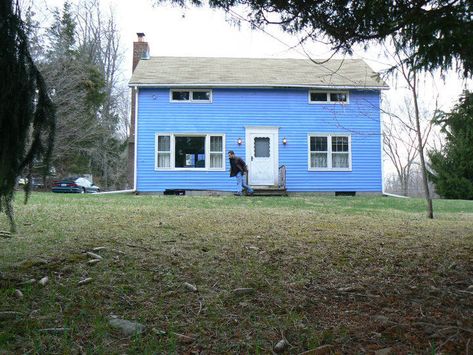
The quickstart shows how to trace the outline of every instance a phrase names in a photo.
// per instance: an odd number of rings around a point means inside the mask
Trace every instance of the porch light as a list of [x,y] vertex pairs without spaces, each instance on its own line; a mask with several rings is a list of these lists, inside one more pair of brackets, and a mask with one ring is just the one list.
[[237,144],[240,145],[242,144],[242,139],[240,138],[237,139]]
[[283,145],[286,145],[287,144],[287,140],[285,136],[282,140]]

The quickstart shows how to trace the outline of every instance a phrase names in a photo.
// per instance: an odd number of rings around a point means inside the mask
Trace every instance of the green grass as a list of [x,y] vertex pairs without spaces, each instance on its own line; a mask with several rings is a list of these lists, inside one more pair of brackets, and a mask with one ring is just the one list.
[[[349,197],[309,196],[260,198],[108,195],[73,195],[33,193],[27,206],[21,204],[21,195],[17,195],[16,216],[19,233],[10,239],[0,239],[0,311],[22,312],[16,319],[0,320],[0,352],[65,353],[164,353],[202,351],[209,353],[268,353],[284,335],[290,343],[287,352],[296,353],[325,344],[333,344],[333,352],[367,352],[391,346],[397,352],[464,352],[473,329],[473,296],[466,290],[473,282],[473,201],[434,200],[435,220],[426,220],[424,200],[380,197]],[[143,323],[148,328],[144,334],[129,338],[108,327],[108,316],[113,315]],[[103,261],[91,267],[84,252],[103,245]],[[19,285],[23,280],[49,276],[49,285]],[[251,286],[255,294],[235,296],[232,289]],[[47,334],[40,329],[69,327],[65,334]],[[198,293],[187,292],[182,285],[185,281],[197,285]],[[92,276],[92,283],[78,288],[77,281]],[[8,230],[6,218],[0,215],[0,230]],[[22,289],[24,299],[14,298],[15,289]],[[183,341],[175,333],[194,337],[193,341]],[[153,329],[167,332],[158,336]]]

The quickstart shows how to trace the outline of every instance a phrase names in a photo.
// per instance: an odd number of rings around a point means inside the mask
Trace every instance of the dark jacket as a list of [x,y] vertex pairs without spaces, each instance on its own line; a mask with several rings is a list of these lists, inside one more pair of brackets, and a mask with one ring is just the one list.
[[246,164],[242,158],[235,156],[232,160],[232,158],[229,159],[230,163],[230,177],[232,177],[236,176],[239,171],[243,174],[248,173],[248,169]]

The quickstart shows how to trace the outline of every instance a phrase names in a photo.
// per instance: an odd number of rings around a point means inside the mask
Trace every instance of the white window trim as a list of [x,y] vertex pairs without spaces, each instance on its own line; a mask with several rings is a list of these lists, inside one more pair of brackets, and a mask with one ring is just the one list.
[[[173,142],[171,134],[165,133],[166,134],[156,133],[155,138],[155,170],[171,170],[171,166],[173,157]],[[169,136],[170,138],[170,151],[162,151],[160,152],[165,153],[169,152],[170,156],[170,167],[167,168],[163,167],[159,167],[158,169],[158,153],[159,155],[158,146],[158,140],[159,136]]]
[[[352,171],[352,143],[351,134],[341,133],[309,133],[307,137],[308,157],[308,171]],[[348,154],[349,168],[332,168],[332,136],[343,137],[348,137],[348,143],[349,149]],[[310,138],[313,137],[327,137],[327,162],[328,168],[315,168],[311,167],[311,159]]]
[[[308,93],[308,103],[311,104],[332,104],[330,105],[336,104],[340,104],[344,105],[349,104],[350,94],[349,96],[349,91],[341,90],[309,90]],[[325,93],[327,96],[327,101],[311,101],[311,93]],[[348,100],[344,102],[340,101],[330,101],[330,94],[345,94]]]
[[[205,104],[212,103],[213,98],[213,94],[211,89],[187,89],[184,88],[180,89],[170,89],[169,94],[169,98],[171,103],[191,104]],[[193,100],[193,92],[196,91],[207,91],[211,94],[209,100]],[[173,92],[180,92],[183,91],[188,91],[189,93],[189,100],[173,100]]]
[[[221,133],[180,133],[182,132],[174,133],[170,133],[157,132],[155,135],[155,171],[226,171],[226,165],[225,156],[226,148],[225,144],[226,140],[226,135]],[[205,168],[175,168],[175,137],[205,137]],[[210,136],[218,136],[222,137],[222,157],[223,167],[219,168],[210,168]],[[170,136],[170,160],[170,168],[158,167],[158,136]]]

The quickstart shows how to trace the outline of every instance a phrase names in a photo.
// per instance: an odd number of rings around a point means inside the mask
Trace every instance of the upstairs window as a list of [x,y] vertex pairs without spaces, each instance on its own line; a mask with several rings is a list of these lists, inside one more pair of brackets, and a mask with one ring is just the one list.
[[212,100],[212,91],[207,89],[183,90],[179,90],[171,90],[170,95],[170,102],[183,102],[204,103],[210,103]]
[[189,101],[190,99],[190,92],[188,91],[172,91],[172,96],[171,100],[174,101]]
[[191,92],[193,101],[203,101],[210,102],[211,100],[211,91],[209,90],[204,90],[202,91],[193,91]]
[[351,135],[333,134],[311,134],[309,137],[309,170],[332,170],[351,171]]
[[348,103],[349,99],[349,95],[348,92],[336,91],[318,91],[311,90],[309,93],[309,103]]

